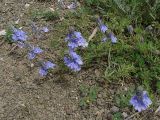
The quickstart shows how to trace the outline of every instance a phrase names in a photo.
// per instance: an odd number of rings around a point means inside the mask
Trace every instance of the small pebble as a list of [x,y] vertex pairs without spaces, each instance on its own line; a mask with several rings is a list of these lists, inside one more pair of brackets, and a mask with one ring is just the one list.
[[113,113],[119,112],[119,108],[115,106],[114,106],[109,110]]
[[35,64],[31,63],[31,67],[34,67],[34,65]]
[[105,103],[106,102],[102,99],[97,99],[97,104],[101,106],[103,106]]
[[4,61],[4,59],[2,58],[0,58],[0,61]]
[[30,4],[25,4],[25,7],[26,9],[29,8]]
[[6,35],[6,31],[5,30],[1,30],[0,33],[0,37],[2,35]]
[[124,112],[122,114],[123,118],[127,118],[128,116],[128,114]]
[[98,98],[102,98],[102,94],[98,94]]

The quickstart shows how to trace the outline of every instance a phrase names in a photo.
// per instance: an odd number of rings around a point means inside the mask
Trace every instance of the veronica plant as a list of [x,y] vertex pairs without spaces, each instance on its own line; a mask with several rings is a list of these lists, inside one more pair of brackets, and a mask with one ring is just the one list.
[[100,18],[98,18],[97,21],[98,21],[98,25],[100,29],[101,32],[104,33],[108,30],[108,27],[104,24]]
[[34,37],[38,39],[39,39],[43,36],[46,34],[43,34],[49,32],[49,29],[46,27],[37,27],[35,23],[33,23],[35,22],[31,23],[32,32],[34,33]]
[[[100,30],[103,34],[102,42],[106,42],[109,38],[110,39],[112,43],[117,43],[117,39],[113,32],[109,31],[109,29],[102,21],[98,16],[97,22]],[[108,31],[108,32],[107,33],[107,31]]]
[[65,39],[65,42],[68,42],[69,54],[69,56],[65,57],[64,56],[64,61],[65,65],[71,69],[76,72],[76,71],[80,71],[81,69],[81,65],[83,65],[83,62],[80,56],[75,52],[76,48],[81,47],[85,48],[86,47],[88,46],[88,42],[86,40],[82,35],[81,33],[73,30],[70,30],[70,32]]
[[26,32],[23,31],[23,30],[16,28],[12,27],[12,31],[11,40],[12,42],[17,43],[18,46],[22,48],[23,47],[25,46],[25,42],[26,42],[28,36],[27,36]]
[[[36,46],[36,47],[26,42],[28,36],[26,34],[26,32],[25,32],[20,29],[12,27],[13,31],[11,32],[13,32],[11,37],[12,41],[12,42],[16,43],[19,47],[23,48],[27,48],[28,52],[29,50],[28,55],[28,59],[31,60],[35,58],[36,56],[37,55],[42,53],[44,51],[41,48]],[[47,74],[49,69],[54,68],[56,65],[53,63],[49,61],[45,62],[42,62],[41,66],[39,70],[39,74],[42,76],[48,75]],[[49,31],[47,27],[43,27],[42,29],[41,27],[41,30],[38,31],[43,31],[45,33]],[[36,32],[38,28],[34,25],[33,24],[32,30]]]
[[42,53],[43,51],[41,48],[32,46],[32,48],[31,46],[28,54],[28,59],[32,60],[33,59],[37,56],[35,55]]
[[69,67],[71,69],[76,72],[76,71],[80,71],[81,69],[81,65],[83,65],[83,63],[81,58],[78,54],[77,56],[77,53],[71,50],[70,49],[69,56],[70,57],[64,57],[64,61],[65,65]]

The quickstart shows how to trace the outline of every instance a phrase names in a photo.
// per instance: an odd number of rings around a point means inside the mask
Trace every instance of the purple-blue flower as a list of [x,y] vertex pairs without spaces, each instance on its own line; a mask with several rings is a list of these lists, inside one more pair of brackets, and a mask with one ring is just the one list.
[[42,30],[42,31],[46,33],[50,31],[49,30],[47,27],[43,27]]
[[37,47],[32,47],[29,53],[28,54],[28,59],[34,59],[36,56],[36,54],[39,54],[43,52],[43,50],[41,48]]
[[136,110],[139,112],[140,112],[147,109],[152,103],[152,102],[148,96],[146,91],[141,91],[143,92],[137,92],[137,94],[132,97],[130,101],[130,104],[133,105],[133,106],[135,109]]
[[46,76],[48,72],[49,69],[53,69],[56,65],[53,63],[49,61],[45,62],[44,61],[40,69],[39,70],[39,74],[42,76]]
[[102,33],[105,33],[108,29],[108,27],[104,24],[102,22],[100,18],[98,18],[98,24],[100,29]]
[[15,42],[20,41],[26,41],[27,40],[27,36],[25,32],[20,29],[13,28],[12,40]]
[[44,69],[48,70],[49,69],[54,68],[56,65],[53,63],[49,61],[45,62],[43,64]]
[[110,34],[109,32],[109,36],[110,38],[112,43],[117,43],[117,37],[111,32]]
[[82,33],[78,32],[74,31],[74,32],[69,33],[65,39],[66,42],[68,42],[68,47],[72,49],[74,49],[78,47],[87,47],[88,45],[88,44],[84,38],[81,34]]
[[74,34],[78,40],[78,42],[77,40],[78,44],[77,42],[78,46],[84,47],[84,48],[88,46],[88,42],[86,42],[86,39],[82,36],[80,32],[76,32],[75,30]]
[[80,71],[81,69],[81,65],[83,65],[83,62],[80,56],[75,52],[71,50],[69,52],[70,57],[64,57],[64,61],[65,65],[69,67],[71,69],[76,72],[76,71]]
[[101,25],[100,26],[100,30],[104,33],[109,29],[103,24]]
[[79,64],[75,62],[72,58],[66,57],[64,57],[64,61],[65,65],[69,67],[71,69],[76,72],[81,70],[81,68]]
[[77,3],[76,2],[72,2],[71,4],[66,7],[69,9],[76,9],[77,7]]
[[82,65],[83,63],[81,57],[75,52],[71,50],[70,49],[69,55],[70,53],[70,56],[77,64]]
[[46,76],[48,72],[47,70],[43,69],[43,68],[42,66],[39,70],[39,74],[42,76]]
[[102,42],[106,42],[108,39],[106,36],[102,38]]

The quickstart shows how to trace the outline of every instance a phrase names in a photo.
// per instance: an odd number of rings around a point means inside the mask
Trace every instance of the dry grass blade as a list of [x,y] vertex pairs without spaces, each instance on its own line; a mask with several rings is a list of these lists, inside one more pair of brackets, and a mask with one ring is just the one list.
[[97,26],[93,31],[91,35],[90,35],[88,39],[89,41],[88,42],[94,37],[97,32],[98,28]]
[[6,42],[4,40],[0,42],[0,46],[4,44],[2,43]]
[[159,112],[160,110],[160,105],[155,112],[155,114]]
[[11,53],[17,48],[19,47],[16,45],[12,47],[10,51],[5,55],[7,55]]
[[141,112],[136,112],[138,113],[133,114],[124,120],[131,120],[131,118],[132,118],[140,113]]

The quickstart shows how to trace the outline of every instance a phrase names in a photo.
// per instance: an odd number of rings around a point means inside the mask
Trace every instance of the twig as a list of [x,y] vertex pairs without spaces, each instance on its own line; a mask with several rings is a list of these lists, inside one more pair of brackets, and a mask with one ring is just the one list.
[[160,111],[160,105],[155,112],[155,114]]
[[125,120],[129,120],[133,117],[139,114],[141,112],[138,112],[136,113],[125,119]]
[[4,44],[3,43],[6,41],[2,40],[4,41],[0,42],[0,46]]
[[108,66],[110,69],[111,63],[110,62],[111,58],[110,51],[111,53],[111,48],[109,48],[108,61]]
[[11,50],[5,55],[7,55],[13,52],[18,46],[16,44],[15,46],[11,48]]
[[97,32],[98,28],[97,26],[93,31],[91,35],[90,35],[88,39],[89,41],[88,42],[94,37]]

